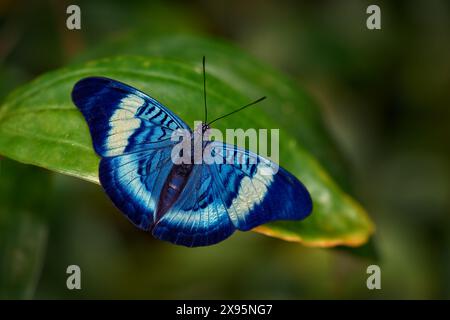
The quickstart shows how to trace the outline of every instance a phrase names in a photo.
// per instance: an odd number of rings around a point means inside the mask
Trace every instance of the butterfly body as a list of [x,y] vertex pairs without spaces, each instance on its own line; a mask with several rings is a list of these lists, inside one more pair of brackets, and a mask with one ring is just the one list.
[[[249,151],[217,141],[208,141],[209,127],[205,122],[193,131],[182,120],[156,100],[134,88],[112,79],[97,77],[81,79],[72,90],[72,99],[87,121],[95,150],[101,158],[99,169],[100,182],[109,197],[134,225],[153,234],[156,238],[189,247],[211,245],[226,239],[236,230],[246,231],[264,223],[276,220],[301,220],[312,212],[312,203],[309,193],[300,181],[282,167],[275,171],[266,170],[273,165],[271,161]],[[183,130],[191,134],[191,140],[182,140],[189,142],[191,152],[186,161],[178,162],[172,152],[178,143],[171,138],[176,130]]]
[[156,212],[156,221],[158,221],[169,209],[176,201],[178,199],[188,180],[193,168],[193,164],[175,164],[172,168],[161,191],[161,193],[157,207]]

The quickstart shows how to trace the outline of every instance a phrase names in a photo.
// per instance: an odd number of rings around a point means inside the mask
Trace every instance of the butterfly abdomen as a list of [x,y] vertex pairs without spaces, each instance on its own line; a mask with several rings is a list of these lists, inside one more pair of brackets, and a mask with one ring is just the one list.
[[162,189],[156,211],[156,222],[168,211],[179,197],[187,182],[190,175],[192,171],[193,165],[191,164],[182,164],[180,165],[174,165],[171,170]]

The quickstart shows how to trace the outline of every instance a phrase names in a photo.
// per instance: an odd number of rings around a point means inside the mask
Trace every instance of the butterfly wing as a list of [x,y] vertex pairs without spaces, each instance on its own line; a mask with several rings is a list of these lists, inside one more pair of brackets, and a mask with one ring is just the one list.
[[286,170],[267,159],[247,150],[219,142],[212,142],[211,149],[216,154],[220,155],[217,159],[222,159],[209,166],[218,190],[222,190],[221,197],[223,202],[234,226],[241,231],[246,231],[265,223],[276,220],[300,220],[305,218],[312,212],[312,201],[309,193],[303,184],[295,177]]
[[271,161],[246,150],[219,142],[210,142],[210,149],[218,161],[211,164],[196,165],[185,189],[171,210],[167,212],[155,226],[153,232],[154,236],[160,239],[187,246],[201,246],[210,245],[221,241],[230,236],[236,229],[246,231],[265,223],[276,220],[301,220],[310,214],[312,209],[312,202],[308,192],[301,182],[286,170],[277,166]]
[[147,230],[152,227],[154,220],[154,213],[160,191],[173,164],[170,157],[172,148],[175,143],[170,139],[173,132],[178,129],[190,129],[181,119],[154,99],[132,87],[108,78],[92,77],[80,80],[74,87],[72,94],[72,100],[82,113],[88,124],[92,138],[95,151],[102,157],[100,164],[99,173],[100,182],[108,195],[117,207],[138,227]]
[[221,200],[219,191],[214,182],[214,178],[209,170],[208,165],[201,164],[195,165],[188,181],[178,200],[174,204],[172,208],[157,222],[153,230],[153,234],[156,238],[177,244],[191,247],[211,245],[219,242],[230,236],[236,230],[227,213],[226,207]]
[[155,211],[162,187],[172,167],[172,163],[170,157],[171,147],[164,148],[156,148],[144,151],[135,152],[117,156],[102,158],[100,162],[99,173],[99,177],[101,184],[112,201],[136,226],[146,231],[152,228],[155,218]]
[[102,157],[107,157],[154,148],[158,148],[163,141],[170,141],[171,134],[176,130],[181,128],[190,130],[188,126],[173,113],[156,100],[132,87],[112,79],[97,77],[90,77],[83,79],[76,83],[72,92],[72,100],[82,113],[87,121],[93,141],[95,151]]

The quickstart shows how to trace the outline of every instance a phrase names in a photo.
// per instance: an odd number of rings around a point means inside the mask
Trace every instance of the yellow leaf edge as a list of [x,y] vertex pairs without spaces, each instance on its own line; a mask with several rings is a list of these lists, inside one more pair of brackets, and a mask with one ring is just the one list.
[[277,230],[269,226],[265,225],[259,226],[251,230],[252,231],[267,236],[280,239],[289,242],[299,243],[307,247],[324,248],[330,248],[338,246],[358,247],[368,242],[369,238],[375,234],[376,230],[375,225],[369,217],[367,213],[354,199],[347,195],[343,195],[349,200],[354,203],[353,204],[366,220],[368,227],[365,232],[354,232],[344,236],[316,239],[307,239],[294,232]]

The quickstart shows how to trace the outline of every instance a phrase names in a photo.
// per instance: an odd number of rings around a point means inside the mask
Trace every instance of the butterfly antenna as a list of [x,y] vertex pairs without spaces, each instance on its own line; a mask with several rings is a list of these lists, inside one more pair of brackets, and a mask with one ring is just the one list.
[[204,114],[205,112],[204,120],[205,125],[207,122],[207,109],[206,92],[206,79],[205,62],[205,56],[203,56],[203,77],[204,95]]
[[231,115],[240,111],[244,109],[262,101],[267,98],[264,96],[242,107],[237,109],[214,120],[208,123],[208,127],[209,126],[213,123],[221,119]]

